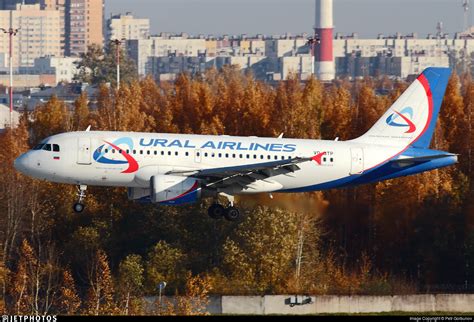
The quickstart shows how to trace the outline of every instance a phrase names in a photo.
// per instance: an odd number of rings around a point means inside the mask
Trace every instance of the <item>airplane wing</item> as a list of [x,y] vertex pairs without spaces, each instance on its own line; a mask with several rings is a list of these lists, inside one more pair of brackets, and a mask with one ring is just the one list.
[[175,175],[188,176],[201,179],[207,182],[206,187],[209,187],[225,183],[230,185],[229,181],[243,187],[257,180],[263,180],[278,175],[292,173],[300,169],[297,164],[313,160],[315,158],[302,158],[299,157],[295,158],[269,162],[228,167],[206,169],[185,171],[172,171],[165,173],[168,175]]

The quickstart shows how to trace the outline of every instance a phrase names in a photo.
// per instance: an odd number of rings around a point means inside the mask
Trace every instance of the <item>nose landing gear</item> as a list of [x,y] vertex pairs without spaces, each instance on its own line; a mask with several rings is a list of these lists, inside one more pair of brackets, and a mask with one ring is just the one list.
[[213,203],[208,210],[208,215],[213,219],[219,219],[223,217],[227,220],[233,222],[237,221],[241,218],[241,214],[238,208],[234,207],[234,197],[226,194],[220,194],[228,199],[228,207],[225,207],[217,202]]
[[85,200],[87,187],[86,185],[79,185],[78,190],[78,200],[73,206],[73,208],[74,212],[78,213],[82,213],[84,211],[85,207],[85,206],[83,203],[84,198]]

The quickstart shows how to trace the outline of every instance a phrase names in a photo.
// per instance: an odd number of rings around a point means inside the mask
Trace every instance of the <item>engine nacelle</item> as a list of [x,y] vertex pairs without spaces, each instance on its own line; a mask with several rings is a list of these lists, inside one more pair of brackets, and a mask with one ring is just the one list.
[[155,175],[150,180],[151,201],[154,203],[159,203],[171,205],[176,205],[194,203],[200,199],[201,195],[201,186],[199,180],[193,178],[167,175]]

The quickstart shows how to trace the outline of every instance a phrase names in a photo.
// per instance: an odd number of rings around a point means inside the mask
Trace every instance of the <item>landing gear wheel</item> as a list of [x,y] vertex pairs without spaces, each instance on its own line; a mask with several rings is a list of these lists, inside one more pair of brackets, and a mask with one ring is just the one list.
[[73,208],[74,212],[78,213],[82,213],[84,211],[85,207],[83,204],[79,203],[75,203],[73,206]]
[[238,220],[239,220],[240,216],[240,212],[237,208],[233,207],[228,207],[225,211],[225,218],[229,221],[234,222]]
[[208,210],[208,214],[211,218],[215,219],[219,219],[223,217],[225,214],[225,209],[222,205],[218,204],[215,203],[210,206]]
[[84,211],[85,207],[83,203],[84,198],[85,200],[87,187],[86,185],[79,185],[78,188],[78,201],[73,205],[73,209],[75,213],[81,213]]

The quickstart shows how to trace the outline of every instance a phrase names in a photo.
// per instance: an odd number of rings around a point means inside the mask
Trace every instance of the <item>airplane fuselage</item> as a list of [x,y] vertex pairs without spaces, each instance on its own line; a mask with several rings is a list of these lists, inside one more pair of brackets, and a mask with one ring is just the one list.
[[[362,177],[378,167],[394,157],[414,157],[429,154],[429,150],[411,149],[401,146],[368,145],[349,141],[335,141],[218,136],[112,132],[74,132],[53,136],[42,143],[51,145],[51,151],[42,149],[33,151],[16,163],[27,162],[30,166],[27,171],[29,175],[52,182],[81,185],[106,186],[117,186],[139,188],[148,188],[151,176],[158,174],[165,174],[171,171],[187,171],[240,166],[244,164],[263,164],[279,160],[310,157],[317,157],[313,160],[298,164],[299,171],[273,176],[268,179],[257,180],[241,190],[232,192],[236,194],[271,192],[289,192],[310,191],[341,187],[355,183],[364,183]],[[454,155],[443,159],[447,166],[454,163],[458,160]],[[430,164],[424,164],[423,169],[412,169],[415,173],[425,171],[430,168]],[[53,151],[55,145],[59,146],[59,151]],[[401,171],[396,171],[401,175],[408,175]]]

